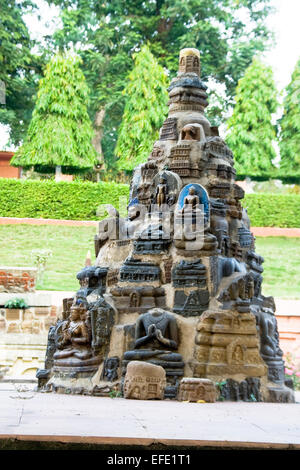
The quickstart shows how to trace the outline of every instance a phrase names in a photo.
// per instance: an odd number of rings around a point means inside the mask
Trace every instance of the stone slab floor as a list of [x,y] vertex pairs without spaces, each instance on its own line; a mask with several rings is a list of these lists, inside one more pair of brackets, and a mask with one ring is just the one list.
[[0,443],[8,440],[44,442],[99,444],[106,446],[141,446],[145,448],[155,445],[163,445],[168,447],[227,448],[295,450],[300,449],[300,393],[296,392],[296,404],[286,404],[229,402],[219,402],[212,404],[189,403],[173,401],[145,401],[127,400],[120,398],[106,398],[34,392],[34,384],[23,384],[0,383]]

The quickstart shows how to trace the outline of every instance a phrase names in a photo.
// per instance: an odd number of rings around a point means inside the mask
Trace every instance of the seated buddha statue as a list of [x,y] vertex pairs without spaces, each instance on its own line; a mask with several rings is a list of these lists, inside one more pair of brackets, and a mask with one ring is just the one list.
[[55,365],[75,365],[75,363],[92,358],[91,341],[91,335],[86,320],[86,308],[82,305],[73,305],[70,309],[70,314],[68,319],[64,321],[62,325],[59,344],[58,345],[59,349],[56,350],[53,357]]
[[200,202],[199,197],[196,193],[196,190],[194,186],[190,186],[192,187],[189,187],[188,194],[184,199],[182,211],[182,213],[187,212],[195,211],[197,208],[199,211],[199,206]]
[[132,360],[151,360],[152,364],[157,362],[152,359],[156,359],[161,366],[166,367],[183,367],[182,356],[174,351],[178,348],[178,329],[175,317],[174,315],[160,308],[155,308],[150,310],[146,313],[139,316],[136,323],[135,334],[135,342],[133,350],[125,352],[124,357],[125,361]]

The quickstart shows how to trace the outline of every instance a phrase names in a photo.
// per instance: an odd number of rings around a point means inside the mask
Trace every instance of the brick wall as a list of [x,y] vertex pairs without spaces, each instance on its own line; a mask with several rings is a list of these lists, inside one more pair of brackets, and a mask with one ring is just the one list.
[[10,165],[10,161],[14,154],[13,152],[4,151],[0,151],[0,177],[5,178],[20,178],[21,174],[21,169]]

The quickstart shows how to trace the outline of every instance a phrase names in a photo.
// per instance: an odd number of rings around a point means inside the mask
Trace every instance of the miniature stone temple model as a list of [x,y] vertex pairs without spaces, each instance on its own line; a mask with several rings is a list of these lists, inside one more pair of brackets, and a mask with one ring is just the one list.
[[131,361],[128,366],[124,382],[124,394],[125,398],[140,399],[164,399],[164,391],[166,384],[165,372],[162,367],[145,362],[137,361]]
[[[127,217],[122,218],[116,210],[108,209],[109,217],[99,223],[99,234],[95,238],[96,265],[84,269],[77,277],[82,285],[49,336],[50,347],[47,359],[46,376],[55,391],[69,388],[75,392],[106,394],[118,387],[127,398],[160,397],[193,400],[204,396],[214,402],[214,390],[211,384],[224,384],[221,395],[226,400],[265,401],[294,401],[293,391],[284,384],[284,364],[279,344],[274,300],[262,294],[263,258],[255,253],[255,243],[246,209],[241,206],[245,191],[235,183],[234,156],[215,127],[211,126],[204,113],[208,103],[207,88],[200,78],[200,51],[186,48],[180,52],[178,74],[169,85],[169,112],[147,161],[136,168],[132,177]],[[157,365],[166,375],[159,378],[159,393],[154,379],[148,383],[139,368],[139,362],[142,371]],[[164,383],[164,395],[160,390]]]
[[215,402],[217,394],[215,385],[212,381],[208,379],[192,378],[183,378],[180,383],[178,394],[178,400],[183,401],[188,401],[195,402],[199,401],[210,402]]

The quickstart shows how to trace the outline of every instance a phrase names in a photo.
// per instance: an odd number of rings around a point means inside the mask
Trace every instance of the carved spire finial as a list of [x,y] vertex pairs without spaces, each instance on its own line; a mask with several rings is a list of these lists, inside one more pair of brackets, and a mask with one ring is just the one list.
[[180,51],[179,62],[179,72],[182,73],[196,73],[200,78],[200,53],[197,49],[193,48],[185,48]]

